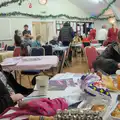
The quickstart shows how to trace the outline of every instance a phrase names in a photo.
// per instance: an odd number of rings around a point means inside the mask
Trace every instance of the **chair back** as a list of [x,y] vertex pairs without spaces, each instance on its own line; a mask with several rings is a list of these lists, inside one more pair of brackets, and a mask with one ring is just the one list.
[[92,40],[91,43],[93,44],[95,44],[100,43],[96,40]]
[[31,56],[44,56],[45,55],[45,51],[43,47],[39,47],[41,48],[32,48],[31,52]]
[[67,51],[64,51],[64,55],[63,53],[59,66],[58,73],[62,73],[63,71],[63,69],[66,57]]
[[14,51],[15,47],[16,46],[7,46],[7,51]]
[[88,65],[89,69],[92,69],[92,65],[93,63],[96,59],[98,55],[98,54],[95,47],[86,47],[85,49],[85,53]]
[[88,46],[90,46],[90,42],[83,42],[83,44],[84,48]]
[[13,54],[13,57],[17,57],[21,55],[21,48],[19,47],[15,47]]
[[7,49],[7,43],[4,48],[4,51],[8,50]]
[[42,46],[45,50],[45,56],[53,55],[53,53],[52,46],[50,45],[44,45],[46,46]]

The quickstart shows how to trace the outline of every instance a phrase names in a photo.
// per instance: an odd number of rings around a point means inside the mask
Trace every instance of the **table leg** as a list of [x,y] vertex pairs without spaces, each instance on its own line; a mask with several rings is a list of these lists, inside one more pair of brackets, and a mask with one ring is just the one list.
[[17,71],[16,70],[14,71],[15,79],[17,82]]

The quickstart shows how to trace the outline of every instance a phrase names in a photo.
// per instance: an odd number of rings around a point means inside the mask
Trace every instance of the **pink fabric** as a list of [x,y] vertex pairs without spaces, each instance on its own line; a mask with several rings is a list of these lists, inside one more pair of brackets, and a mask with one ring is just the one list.
[[37,115],[50,116],[54,116],[57,112],[57,110],[63,110],[68,109],[68,105],[64,98],[58,98],[51,100],[47,98],[39,98],[41,99],[32,100],[26,104],[23,108],[13,108],[15,107],[11,108],[16,111],[17,112],[15,112],[11,114],[4,115],[6,111],[2,114],[0,115],[0,119],[6,118],[10,118],[10,120],[11,120],[17,117],[25,115]]
[[[52,67],[57,67],[59,60],[57,56],[43,56],[37,57],[39,56],[34,57],[29,56],[25,57],[21,57],[20,61],[15,65],[13,66],[2,66],[4,70],[32,70],[30,69],[35,70],[47,70],[51,68]],[[37,59],[39,60],[33,60],[29,61],[29,59],[32,59],[30,58]],[[27,59],[28,59],[28,61],[23,60],[22,58]]]
[[98,54],[95,47],[86,47],[85,50],[86,55],[88,63],[89,69],[92,69],[92,63],[97,59],[95,58],[99,55]]
[[20,47],[16,47],[14,50],[13,57],[17,57],[20,56],[21,47],[20,49]]

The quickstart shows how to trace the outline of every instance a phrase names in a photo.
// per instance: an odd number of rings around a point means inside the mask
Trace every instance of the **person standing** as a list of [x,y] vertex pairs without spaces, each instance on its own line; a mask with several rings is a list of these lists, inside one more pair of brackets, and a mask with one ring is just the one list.
[[72,28],[68,22],[64,23],[64,24],[60,31],[58,40],[62,42],[64,46],[69,46],[69,45],[73,40],[74,36],[74,32]]
[[108,31],[106,30],[106,26],[104,24],[101,29],[98,31],[97,35],[97,39],[99,42],[99,43],[103,45],[103,43],[106,39],[107,41],[107,37]]
[[[74,32],[72,28],[68,22],[65,22],[63,26],[60,31],[59,35],[58,40],[62,42],[63,46],[69,46],[69,45],[73,40],[74,36]],[[69,57],[68,55],[69,62],[72,62],[72,50],[69,51]]]
[[24,31],[22,32],[23,36],[23,37],[27,34],[28,34],[30,39],[34,38],[31,36],[31,31],[27,28],[29,28],[27,24],[25,25],[24,26]]
[[116,24],[112,24],[112,29],[111,27],[108,31],[108,44],[110,44],[115,41],[117,41],[118,30],[115,25]]
[[90,31],[88,38],[90,39],[90,41],[94,40],[96,37],[96,29],[94,28],[93,27]]

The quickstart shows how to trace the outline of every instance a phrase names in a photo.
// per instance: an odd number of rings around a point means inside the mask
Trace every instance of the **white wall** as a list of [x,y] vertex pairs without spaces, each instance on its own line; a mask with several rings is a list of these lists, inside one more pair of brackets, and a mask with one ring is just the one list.
[[[39,0],[29,0],[27,1],[22,3],[22,5],[20,6],[16,3],[10,4],[9,6],[0,8],[0,12],[2,13],[2,12],[6,13],[4,12],[10,12],[17,11],[25,13],[34,14],[49,15],[52,14],[52,15],[65,14],[71,16],[84,17],[89,16],[86,13],[76,6],[67,0],[48,0],[48,3],[45,5],[40,5],[38,1]],[[11,34],[12,32],[11,37],[13,38],[14,32],[17,28],[18,29],[22,31],[23,31],[23,26],[27,23],[32,31],[32,22],[39,21],[44,21],[48,22],[46,21],[54,22],[53,27],[54,27],[53,34],[54,35],[56,34],[55,27],[55,20],[47,19],[49,20],[36,19],[23,17],[21,16],[19,16],[14,17],[9,17],[10,21],[11,19]],[[32,3],[32,8],[29,8],[29,1],[33,2]],[[8,44],[13,44],[13,41],[9,40],[11,41],[7,41]],[[6,0],[1,0],[0,3],[3,1],[5,1]],[[8,19],[7,17],[3,17],[6,19]],[[6,25],[5,27],[7,27]],[[43,13],[44,11],[44,14]]]

